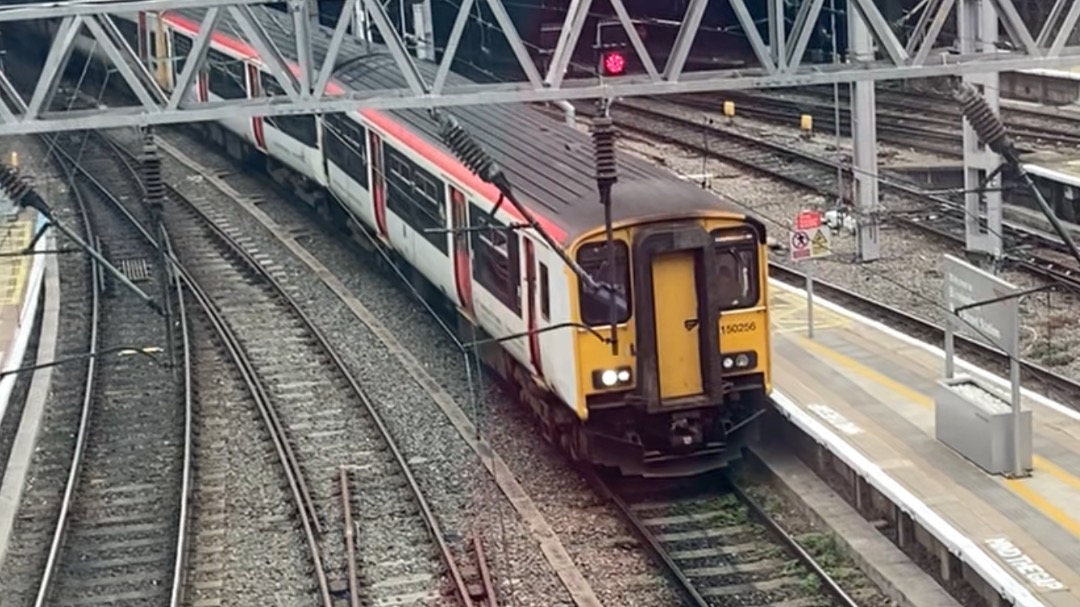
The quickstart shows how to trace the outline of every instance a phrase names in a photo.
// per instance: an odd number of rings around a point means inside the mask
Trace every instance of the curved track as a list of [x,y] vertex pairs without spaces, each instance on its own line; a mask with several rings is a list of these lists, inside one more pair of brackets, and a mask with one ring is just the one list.
[[[447,573],[464,604],[469,605],[461,577],[441,529],[409,467],[370,400],[318,328],[296,303],[295,295],[284,290],[263,258],[224,217],[202,210],[197,203],[168,188],[166,210],[171,246],[178,260],[181,277],[218,334],[245,379],[282,461],[309,544],[322,603],[328,605],[345,590],[354,601],[406,601],[435,596],[442,573]],[[352,505],[351,521],[364,539],[370,526],[391,526],[398,541],[394,546],[351,545],[346,528],[346,505]],[[362,580],[356,577],[358,555],[370,564]],[[354,491],[343,495],[340,476],[344,473]]]
[[[186,495],[190,465],[190,393],[184,389],[190,370],[186,365],[174,370],[170,360],[178,353],[183,361],[187,353],[171,351],[170,323],[95,263],[95,286],[104,297],[94,311],[93,357],[89,361],[75,445],[64,496],[35,605],[79,604],[88,594],[117,605],[155,604],[176,605],[181,587],[180,557],[186,525]],[[177,296],[176,284],[170,289],[153,249],[136,234],[87,175],[93,175],[128,186],[122,194],[136,208],[142,196],[136,180],[127,168],[103,161],[96,141],[77,132],[72,153],[61,152],[60,164],[72,172],[71,182],[87,222],[86,231],[97,248],[132,281],[160,303]]]
[[745,493],[728,479],[710,476],[690,482],[666,483],[618,480],[614,482],[591,474],[591,482],[612,501],[637,534],[652,551],[692,604],[699,607],[731,604],[748,605],[778,605],[784,607],[857,607],[857,603],[847,595],[813,558]]

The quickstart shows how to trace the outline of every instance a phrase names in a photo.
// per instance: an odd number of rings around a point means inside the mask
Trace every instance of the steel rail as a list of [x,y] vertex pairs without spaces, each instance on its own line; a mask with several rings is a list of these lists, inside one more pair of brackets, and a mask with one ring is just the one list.
[[[711,607],[709,602],[704,598],[675,560],[628,503],[596,471],[584,471],[587,482],[594,486],[601,494],[615,505],[620,514],[630,525],[634,532],[648,547],[651,553],[662,563],[669,577],[676,581],[684,595],[697,607]],[[825,589],[842,607],[860,607],[855,602],[808,552],[752,499],[729,478],[725,478],[733,494],[746,505],[752,516],[763,522],[774,537],[796,556],[810,571],[822,581]]]
[[752,516],[764,523],[771,533],[783,543],[795,556],[805,566],[819,579],[823,582],[826,591],[841,605],[845,607],[859,607],[858,603],[835,581],[806,549],[772,517],[733,480],[728,478],[729,486],[733,493],[750,511]]
[[712,607],[701,594],[656,537],[650,532],[645,524],[626,501],[613,490],[600,476],[596,471],[587,470],[582,473],[589,484],[593,485],[603,496],[614,504],[623,518],[628,522],[634,532],[648,547],[650,552],[660,561],[670,578],[676,582],[680,590],[692,603],[696,607]]
[[[370,397],[362,388],[325,335],[281,284],[253,257],[208,216],[181,193],[169,184],[165,184],[167,194],[174,200],[186,205],[215,235],[235,255],[246,263],[258,277],[268,283],[311,333],[333,364],[340,372],[364,407],[402,472],[421,512],[423,521],[436,545],[462,602],[468,605],[468,591],[445,535],[420,486],[405,458]],[[189,283],[189,288],[202,290],[182,265],[171,253],[169,257],[172,264]],[[115,150],[130,156],[131,152],[112,141]],[[207,295],[207,302],[211,301]]]
[[[97,355],[100,343],[100,296],[103,289],[102,274],[97,261],[91,258],[89,262],[91,269],[91,293],[90,348],[88,353],[86,379],[84,383],[79,425],[77,431],[75,445],[55,530],[35,600],[34,607],[42,607],[48,600],[68,527],[68,522],[87,441],[95,386]],[[86,203],[75,184],[76,176],[72,172],[67,174],[68,185],[76,200],[87,241],[100,251],[100,245],[93,231],[93,226]],[[61,162],[55,152],[61,151],[59,147],[50,146],[57,164]]]
[[[194,397],[192,379],[192,362],[186,312],[183,302],[183,287],[177,279],[174,283],[174,293],[178,300],[183,362],[184,420],[181,489],[178,517],[178,526],[169,607],[179,607],[184,597],[184,573],[192,482]],[[89,241],[96,242],[95,250],[101,251],[100,240],[92,236],[92,224],[86,202],[76,185],[76,174],[124,214],[131,222],[136,221],[109,190],[69,152],[58,146],[48,145],[54,161],[67,173],[70,187],[76,198]],[[96,354],[99,337],[99,294],[103,287],[104,276],[96,260],[91,259],[94,285],[92,304],[92,338],[94,346],[88,361],[88,374],[75,452],[80,468],[90,425],[90,413],[93,397],[93,377],[96,373]],[[48,598],[48,592],[55,573],[62,544],[54,540],[34,607],[41,607]],[[69,477],[61,512],[62,521],[58,526],[56,539],[66,533],[67,519],[77,480],[76,469]],[[137,169],[129,162],[120,158],[133,179],[139,179]],[[139,225],[139,230],[144,238],[149,237]],[[96,136],[90,132],[83,132],[82,136]]]
[[[283,426],[278,421],[266,391],[246,356],[239,340],[217,310],[210,298],[170,250],[165,250],[164,256],[176,273],[177,278],[195,298],[203,312],[211,322],[239,370],[258,408],[273,442],[295,500],[308,543],[320,588],[324,607],[332,607],[328,581],[322,566],[314,517],[314,505],[309,512],[302,495],[309,494],[299,473],[300,469],[288,446]],[[83,177],[109,201],[132,225],[150,246],[160,250],[160,245],[142,223],[113,195],[109,189],[91,174],[84,172]],[[133,155],[102,134],[96,132],[95,136],[102,137],[117,154],[118,159],[128,165]],[[181,196],[169,187],[166,188],[175,197]]]

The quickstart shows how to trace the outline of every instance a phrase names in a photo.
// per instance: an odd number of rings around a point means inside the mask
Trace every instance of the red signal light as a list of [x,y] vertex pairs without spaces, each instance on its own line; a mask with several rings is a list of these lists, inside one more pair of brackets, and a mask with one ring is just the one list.
[[602,66],[604,75],[611,76],[615,76],[623,74],[626,68],[626,61],[625,57],[621,52],[614,51],[602,54]]

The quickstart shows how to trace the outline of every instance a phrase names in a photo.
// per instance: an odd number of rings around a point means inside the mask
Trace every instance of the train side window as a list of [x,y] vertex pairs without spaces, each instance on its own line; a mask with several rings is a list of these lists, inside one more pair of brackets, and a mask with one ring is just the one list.
[[192,47],[192,43],[190,39],[178,33],[174,32],[172,37],[173,41],[172,46],[172,56],[175,62],[174,72],[177,79],[178,78],[191,51]]
[[757,234],[752,229],[738,228],[716,230],[712,232],[717,257],[720,286],[721,310],[730,310],[750,307],[757,304],[759,297]]
[[629,292],[630,279],[629,254],[627,245],[621,241],[614,241],[615,253],[614,267],[610,266],[610,258],[607,242],[585,244],[580,247],[577,254],[577,263],[602,287],[595,291],[579,280],[579,297],[582,322],[588,326],[600,326],[611,323],[611,305],[614,300],[616,323],[627,322],[632,314],[632,302]]
[[550,298],[548,270],[544,263],[538,263],[539,268],[540,300],[541,314],[544,321],[550,320]]
[[470,204],[470,218],[474,229],[470,232],[473,254],[473,276],[478,283],[490,292],[517,316],[521,316],[519,242],[517,234],[508,231],[506,227],[496,220],[489,218],[488,212]]
[[248,97],[245,82],[245,71],[243,62],[232,58],[216,50],[209,49],[207,53],[207,62],[209,66],[209,88],[212,93],[226,99],[242,99]]
[[366,137],[366,130],[363,125],[349,118],[344,114],[327,114],[324,118],[324,131],[323,142],[327,159],[339,167],[350,177],[366,189],[369,185],[367,172]]
[[424,238],[444,254],[448,254],[449,248],[448,239],[445,185],[443,181],[407,158],[393,147],[384,145],[387,170],[386,180],[389,185],[388,207],[394,211]]
[[[317,136],[316,117],[312,115],[280,115],[265,118],[273,127],[278,129],[290,137],[309,147],[317,147]],[[260,84],[264,96],[271,97],[285,96],[285,92],[274,77],[260,71]]]

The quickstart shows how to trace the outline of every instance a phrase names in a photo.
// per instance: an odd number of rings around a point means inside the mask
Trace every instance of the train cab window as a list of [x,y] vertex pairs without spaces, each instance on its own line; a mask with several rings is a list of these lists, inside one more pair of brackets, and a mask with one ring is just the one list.
[[751,307],[757,304],[759,297],[759,290],[757,234],[749,228],[715,230],[711,233],[715,242],[720,285],[721,311]]
[[542,263],[538,263],[539,269],[539,277],[540,305],[542,318],[546,321],[550,320],[550,304],[549,279],[547,266]]
[[366,130],[363,125],[341,113],[324,115],[324,132],[323,143],[327,159],[343,170],[350,177],[366,189],[368,184],[366,149]]
[[519,237],[496,220],[489,218],[489,212],[470,204],[470,217],[472,230],[470,234],[473,253],[473,276],[478,283],[491,293],[517,316],[521,316],[520,285]]
[[579,281],[579,294],[582,322],[589,326],[599,326],[611,323],[611,307],[613,301],[615,308],[615,323],[623,323],[629,320],[632,312],[632,304],[629,287],[630,282],[629,254],[627,245],[621,241],[613,241],[615,247],[614,266],[610,264],[610,257],[607,242],[586,244],[580,247],[577,254],[577,262],[601,287],[597,290],[590,289],[583,281]]
[[[273,127],[309,147],[317,147],[317,136],[316,117],[312,115],[283,115],[266,118],[268,123]],[[260,72],[260,84],[264,97],[281,97],[285,96],[284,90],[273,76]]]
[[207,52],[207,63],[209,67],[209,88],[210,92],[224,99],[243,99],[247,97],[244,63],[210,48]]

